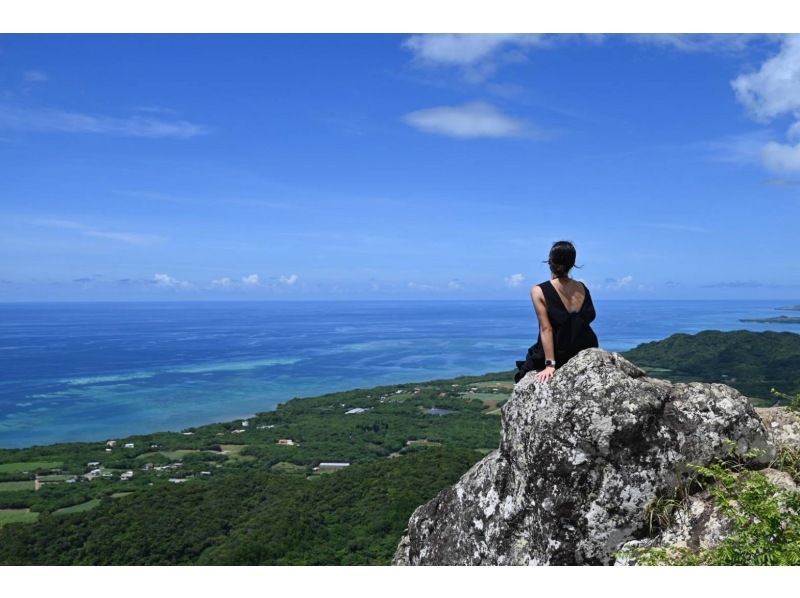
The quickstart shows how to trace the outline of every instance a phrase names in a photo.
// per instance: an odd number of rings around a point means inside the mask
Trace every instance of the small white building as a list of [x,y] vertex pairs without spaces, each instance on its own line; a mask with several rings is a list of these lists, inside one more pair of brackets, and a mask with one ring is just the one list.
[[87,467],[92,468],[97,468],[100,466],[100,462],[94,461],[87,463]]
[[102,472],[101,469],[97,468],[92,470],[85,474],[84,473],[84,478],[89,480],[93,480],[100,476]]
[[126,471],[120,475],[120,480],[126,481],[131,479],[133,477],[134,473],[133,471]]
[[241,425],[243,427],[248,427],[249,425],[249,421],[247,420],[242,420]]
[[286,439],[282,438],[277,441],[278,446],[279,445],[284,445],[291,446],[297,444],[291,439]]
[[350,466],[350,462],[321,462],[318,467],[315,467],[314,470],[334,470],[339,469]]
[[124,446],[125,449],[131,449],[135,448],[135,444],[133,443],[128,443],[124,444]]
[[106,446],[112,448],[116,446],[117,442],[116,440],[109,440],[108,442],[107,440]]
[[355,407],[345,412],[345,414],[358,414],[363,413],[368,411],[368,409],[359,407]]

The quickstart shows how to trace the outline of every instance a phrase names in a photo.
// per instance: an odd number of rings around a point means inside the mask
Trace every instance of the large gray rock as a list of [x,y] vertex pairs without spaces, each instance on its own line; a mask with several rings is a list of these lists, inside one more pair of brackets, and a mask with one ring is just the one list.
[[649,528],[646,506],[656,496],[671,496],[693,463],[707,464],[733,450],[742,456],[752,449],[763,449],[758,461],[765,465],[775,455],[763,425],[749,401],[736,390],[723,384],[675,383],[653,378],[618,354],[592,348],[584,350],[559,369],[547,383],[539,383],[532,371],[516,385],[511,398],[502,408],[503,432],[500,447],[470,469],[455,485],[440,492],[432,501],[419,507],[410,518],[407,533],[398,546],[393,563],[400,565],[434,565],[457,564],[483,565],[612,564],[614,552],[625,543],[645,536]]

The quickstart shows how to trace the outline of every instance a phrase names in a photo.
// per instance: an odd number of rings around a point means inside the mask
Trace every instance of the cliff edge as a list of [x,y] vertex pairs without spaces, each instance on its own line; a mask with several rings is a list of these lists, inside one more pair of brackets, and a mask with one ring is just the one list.
[[472,467],[454,486],[444,489],[432,500],[414,511],[392,562],[397,565],[607,565],[615,563],[615,553],[625,544],[646,537],[649,527],[647,506],[655,497],[671,496],[690,473],[689,464],[708,464],[733,450],[742,456],[758,448],[753,467],[765,467],[776,454],[770,434],[748,399],[727,385],[714,383],[675,383],[651,377],[617,353],[587,348],[561,367],[547,383],[539,383],[532,371],[517,384],[509,401],[503,406],[501,446]]

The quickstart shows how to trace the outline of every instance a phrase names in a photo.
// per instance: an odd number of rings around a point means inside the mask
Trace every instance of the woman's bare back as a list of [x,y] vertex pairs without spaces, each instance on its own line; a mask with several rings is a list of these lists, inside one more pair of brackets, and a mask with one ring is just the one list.
[[561,299],[567,311],[574,312],[580,311],[585,299],[585,289],[582,283],[573,279],[566,281],[556,278],[550,281]]

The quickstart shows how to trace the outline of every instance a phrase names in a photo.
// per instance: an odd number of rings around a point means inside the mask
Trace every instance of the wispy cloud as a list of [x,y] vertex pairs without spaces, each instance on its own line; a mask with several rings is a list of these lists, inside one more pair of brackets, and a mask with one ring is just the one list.
[[165,273],[156,273],[153,278],[153,284],[160,287],[173,288],[188,288],[192,286],[188,281],[179,280]]
[[211,283],[212,287],[218,287],[227,288],[232,286],[233,282],[230,277],[222,277],[214,280],[213,279]]
[[504,278],[504,281],[507,286],[513,288],[519,287],[524,281],[525,279],[524,275],[520,273],[516,273]]
[[708,229],[704,227],[691,224],[662,222],[643,222],[642,225],[652,227],[670,230],[700,233],[709,233]]
[[459,106],[443,106],[419,110],[405,115],[403,121],[423,132],[464,139],[477,138],[545,137],[543,133],[524,120],[506,115],[492,105],[484,102],[472,102]]
[[499,34],[467,33],[446,33],[413,35],[404,40],[402,47],[411,52],[413,65],[422,68],[447,68],[456,69],[467,82],[475,84],[485,83],[503,65],[524,62],[530,50],[552,48],[569,41],[582,40],[595,44],[602,43],[606,36],[593,34],[523,34],[505,33]]
[[299,278],[297,274],[291,274],[289,275],[283,275],[279,277],[279,282],[284,285],[291,286],[295,285]]
[[259,275],[254,273],[243,277],[241,280],[243,285],[250,286],[259,286]]
[[449,280],[447,286],[449,290],[462,290],[464,287],[463,283],[459,280],[459,279],[456,278]]
[[131,245],[142,246],[147,246],[152,245],[166,241],[166,238],[158,235],[143,233],[126,232],[102,230],[92,227],[82,223],[69,220],[55,219],[39,219],[32,222],[33,225],[74,231],[84,236],[111,240],[120,242]]
[[100,134],[148,138],[190,138],[210,133],[209,127],[182,120],[169,120],[138,115],[122,118],[73,112],[44,108],[18,107],[0,104],[0,129],[17,130],[50,133],[67,133]]
[[751,48],[754,43],[762,42],[770,37],[762,34],[635,34],[624,36],[627,40],[637,43],[662,47],[689,53],[741,53]]
[[408,288],[413,290],[430,291],[437,291],[440,289],[433,285],[422,283],[417,283],[412,281],[407,284]]
[[632,275],[627,275],[619,278],[607,277],[599,287],[608,290],[619,290],[629,288],[632,284],[634,279]]
[[44,72],[40,70],[26,70],[23,74],[23,79],[25,83],[43,83],[49,81],[49,76]]
[[706,154],[707,158],[712,161],[742,165],[759,163],[762,150],[769,139],[771,134],[770,130],[760,129],[743,133],[725,136],[714,140],[691,144],[689,149],[697,149]]
[[735,288],[754,288],[768,286],[775,286],[773,285],[769,285],[762,282],[752,280],[750,281],[740,281],[725,281],[701,285],[702,287],[711,288],[718,288],[722,287]]
[[537,34],[435,34],[413,35],[403,42],[403,47],[412,52],[416,61],[427,66],[447,66],[474,67],[494,58],[505,51],[534,46],[542,46],[547,43],[545,36]]

